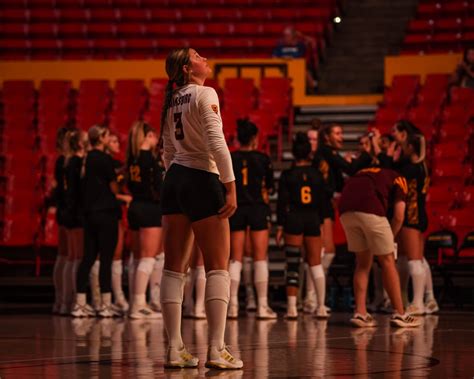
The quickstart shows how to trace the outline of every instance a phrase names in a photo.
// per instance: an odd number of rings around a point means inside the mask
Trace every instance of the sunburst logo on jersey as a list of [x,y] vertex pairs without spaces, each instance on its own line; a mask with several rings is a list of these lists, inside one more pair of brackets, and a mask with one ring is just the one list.
[[218,106],[214,104],[212,104],[211,107],[213,111],[217,114],[218,114]]

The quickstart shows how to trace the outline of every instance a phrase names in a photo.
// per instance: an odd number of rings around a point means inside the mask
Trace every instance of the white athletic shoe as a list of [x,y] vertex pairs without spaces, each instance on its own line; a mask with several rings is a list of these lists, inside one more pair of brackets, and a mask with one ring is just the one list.
[[247,296],[246,303],[246,311],[249,312],[253,312],[257,310],[257,306],[254,294],[249,296]]
[[410,314],[407,312],[403,315],[398,314],[400,313],[394,313],[391,318],[390,321],[391,325],[396,327],[405,328],[414,327],[418,327],[422,324],[421,323],[420,319],[414,317]]
[[268,320],[277,319],[277,313],[272,310],[269,306],[264,307],[260,307],[259,305],[257,312],[256,318],[259,320]]
[[377,323],[369,313],[368,312],[365,316],[358,313],[355,313],[350,320],[350,323],[354,326],[362,328],[369,327],[376,327]]
[[314,314],[314,317],[320,319],[325,319],[329,318],[329,315],[327,311],[325,306],[319,306]]
[[140,319],[145,320],[143,319],[153,320],[162,319],[162,314],[158,312],[153,311],[148,305],[142,305],[144,306],[136,307],[132,307],[130,312],[129,317],[133,319]]
[[156,302],[150,302],[149,304],[149,308],[155,312],[161,313],[162,312],[161,308],[161,304]]
[[413,316],[421,316],[425,314],[426,312],[424,308],[424,304],[422,307],[420,307],[412,303],[407,307],[406,312],[407,313]]
[[188,352],[184,345],[181,349],[169,347],[168,348],[166,359],[164,366],[167,369],[192,368],[196,368],[199,363],[199,359]]
[[206,314],[204,309],[198,308],[196,306],[192,314],[192,317],[195,319],[201,320],[206,319]]
[[377,312],[379,312],[382,308],[384,304],[384,299],[382,299],[377,301],[375,300],[371,302],[371,303],[367,305],[367,310],[374,313]]
[[331,313],[332,312],[331,308],[325,305],[324,307],[327,313]]
[[207,362],[205,364],[206,368],[220,369],[224,370],[239,369],[243,368],[243,361],[239,359],[234,357],[227,346],[224,346],[220,351],[217,347],[210,346],[208,350],[207,358]]
[[76,303],[75,303],[71,312],[72,317],[95,317],[96,315],[96,311],[88,304],[83,305],[83,306]]
[[119,310],[124,315],[129,311],[130,307],[128,302],[124,299],[120,299],[114,303],[115,308]]
[[239,308],[238,304],[235,304],[229,303],[228,309],[227,318],[232,319],[237,319],[238,317],[239,312]]
[[120,309],[119,309],[112,304],[108,305],[103,304],[101,308],[97,311],[97,315],[100,317],[105,318],[119,317],[123,315],[123,314]]
[[298,317],[298,312],[296,308],[295,308],[292,307],[287,309],[287,313],[285,315],[285,319],[290,320],[296,320]]
[[303,312],[307,314],[312,314],[316,311],[317,307],[316,301],[314,297],[308,297],[304,300],[303,305]]
[[439,311],[439,307],[438,304],[434,298],[425,303],[424,305],[426,314],[431,314],[435,313]]

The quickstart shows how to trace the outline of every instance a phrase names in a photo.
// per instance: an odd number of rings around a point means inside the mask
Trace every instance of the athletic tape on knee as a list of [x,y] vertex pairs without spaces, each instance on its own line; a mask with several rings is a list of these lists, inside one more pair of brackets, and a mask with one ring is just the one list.
[[99,275],[100,267],[100,261],[98,260],[96,260],[93,265],[90,272],[90,275]]
[[163,275],[161,284],[161,288],[160,299],[162,304],[167,304],[171,303],[182,304],[183,300],[183,291],[186,278],[186,274],[172,271],[168,270],[163,270]]
[[235,260],[231,260],[229,266],[229,273],[231,280],[239,282],[241,277],[242,263],[238,261]]
[[114,260],[112,264],[112,274],[115,275],[122,275],[123,271],[123,269],[122,260]]
[[299,287],[299,281],[300,283],[299,275],[299,271],[301,260],[301,253],[299,248],[294,246],[286,246],[285,251],[287,263],[286,268],[286,278],[287,286]]
[[230,297],[230,277],[228,271],[224,270],[212,270],[207,273],[206,278],[206,284],[205,301],[220,300],[228,304]]
[[268,282],[269,274],[268,268],[268,264],[267,260],[260,260],[262,261],[258,261],[254,262],[254,281],[255,283],[262,282]]
[[140,271],[145,273],[149,275],[152,273],[154,267],[155,261],[155,259],[153,258],[140,258],[139,263],[137,269],[137,271]]
[[323,278],[325,277],[324,272],[324,270],[321,264],[319,265],[311,266],[310,268],[314,278],[316,279]]
[[204,280],[206,279],[206,275],[204,266],[197,266],[196,269],[196,280]]
[[408,263],[409,271],[410,275],[414,276],[415,275],[422,275],[425,273],[425,269],[421,260],[410,260]]

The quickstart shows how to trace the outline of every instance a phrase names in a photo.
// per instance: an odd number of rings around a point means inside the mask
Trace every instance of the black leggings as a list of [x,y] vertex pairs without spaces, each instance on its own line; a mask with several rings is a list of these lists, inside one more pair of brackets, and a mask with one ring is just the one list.
[[99,211],[95,212],[87,213],[85,217],[84,228],[84,256],[78,269],[76,286],[78,293],[85,293],[87,289],[89,281],[89,273],[99,253],[100,255],[100,265],[99,278],[101,293],[107,293],[111,292],[111,274],[113,257],[118,238],[118,221],[116,212],[110,211]]

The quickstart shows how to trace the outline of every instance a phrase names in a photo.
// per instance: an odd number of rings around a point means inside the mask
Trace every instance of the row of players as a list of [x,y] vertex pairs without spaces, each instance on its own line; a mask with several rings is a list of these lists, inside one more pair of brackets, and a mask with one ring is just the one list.
[[[58,133],[58,149],[60,153],[55,168],[55,196],[59,229],[59,252],[54,271],[56,291],[55,313],[90,316],[96,313],[104,317],[123,314],[129,311],[132,318],[160,318],[160,284],[164,261],[160,204],[160,191],[164,171],[158,150],[157,132],[145,123],[137,122],[131,129],[128,142],[126,164],[111,158],[120,152],[119,137],[100,127],[92,127],[88,133],[78,130],[61,129]],[[352,175],[363,168],[371,166],[395,166],[408,181],[409,191],[404,225],[398,238],[400,254],[398,264],[405,300],[408,284],[408,273],[412,276],[414,296],[408,312],[417,315],[439,310],[433,295],[431,272],[423,254],[422,233],[427,226],[424,199],[429,181],[418,138],[419,131],[407,122],[397,123],[392,136],[380,136],[377,131],[361,138],[361,151],[358,157],[342,157],[338,154],[343,142],[342,127],[335,125],[321,127],[316,121],[306,134],[297,134],[293,145],[294,165],[281,174],[279,186],[277,244],[298,248],[292,252],[287,249],[288,262],[287,279],[288,307],[286,317],[297,318],[296,298],[299,280],[300,247],[304,247],[307,279],[304,311],[326,319],[330,311],[325,305],[325,275],[335,254],[332,232],[333,228],[335,199],[344,186],[343,173]],[[240,149],[231,155],[237,186],[238,209],[230,219],[231,233],[231,260],[229,266],[231,289],[228,318],[236,318],[239,313],[238,289],[243,266],[246,279],[247,309],[257,309],[257,318],[270,319],[278,317],[268,305],[268,262],[267,257],[270,222],[269,196],[274,192],[274,175],[270,157],[256,150],[258,143],[258,128],[247,120],[240,120],[237,127]],[[123,257],[125,229],[121,207],[117,204],[118,240],[113,257],[101,257],[94,262],[89,276],[82,274],[78,286],[85,288],[90,279],[94,307],[73,307],[78,267],[84,250],[95,251],[94,246],[106,245],[114,231],[104,231],[97,235],[83,230],[84,213],[91,196],[100,196],[100,186],[84,177],[86,154],[94,159],[102,175],[117,178],[116,197],[127,209],[132,255],[129,261],[129,281],[131,310],[122,289]],[[204,302],[205,276],[203,258],[196,244],[193,262],[185,292],[184,315],[205,318]],[[376,293],[371,309],[387,307],[387,297],[383,290],[380,269],[374,265]],[[114,291],[115,305],[111,304],[110,287]],[[417,159],[407,160],[401,157],[415,154]],[[109,286],[99,285],[99,277]],[[146,300],[147,286],[149,290],[149,305]],[[254,301],[254,284],[258,298]],[[253,285],[251,280],[253,257]]]

